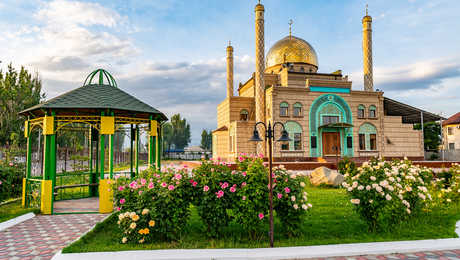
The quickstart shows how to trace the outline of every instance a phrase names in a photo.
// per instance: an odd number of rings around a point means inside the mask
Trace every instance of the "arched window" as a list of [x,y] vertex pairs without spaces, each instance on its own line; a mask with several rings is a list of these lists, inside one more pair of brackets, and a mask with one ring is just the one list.
[[298,117],[302,116],[302,104],[298,102],[294,104],[293,107],[293,115],[297,117]]
[[376,118],[376,106],[372,105],[369,107],[369,118]]
[[240,121],[248,121],[248,114],[249,114],[247,110],[245,109],[244,109],[240,111]]
[[363,118],[365,117],[364,112],[365,114],[365,106],[363,105],[359,105],[358,108],[358,118]]
[[377,150],[377,146],[376,133],[377,135],[376,127],[369,123],[364,123],[359,129],[359,149],[365,151],[373,151]]
[[288,112],[289,104],[286,102],[282,102],[280,105],[280,116],[288,116]]
[[290,121],[285,123],[285,128],[288,133],[291,140],[289,143],[282,144],[282,150],[297,151],[302,150],[302,128],[300,124],[296,122]]
[[305,71],[304,67],[300,67],[300,72],[305,72]]

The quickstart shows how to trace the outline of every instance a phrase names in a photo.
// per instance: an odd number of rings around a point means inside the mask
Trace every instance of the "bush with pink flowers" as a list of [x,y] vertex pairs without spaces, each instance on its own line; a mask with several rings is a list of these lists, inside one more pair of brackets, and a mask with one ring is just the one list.
[[145,209],[149,209],[153,218],[156,222],[155,234],[162,239],[177,239],[185,227],[190,214],[190,204],[192,200],[191,191],[192,186],[189,172],[186,168],[178,170],[171,168],[165,171],[160,173],[152,169],[144,171],[139,179],[131,180],[120,178],[115,182],[114,193],[115,209],[121,213],[134,211],[136,212]]
[[[156,220],[156,225],[151,234],[161,239],[177,239],[185,228],[190,215],[190,206],[194,205],[207,230],[206,234],[213,237],[218,237],[222,235],[226,227],[233,221],[247,231],[252,238],[259,234],[265,234],[268,229],[269,209],[268,188],[268,171],[261,158],[255,157],[241,156],[237,162],[238,170],[231,170],[225,162],[219,161],[203,161],[201,165],[192,171],[186,168],[178,169],[170,168],[160,172],[150,169],[142,173],[139,179],[133,180],[118,178],[114,185],[114,192],[115,209],[121,214],[128,212],[139,212],[145,209],[150,210],[151,218]],[[274,185],[274,209],[284,231],[289,235],[296,235],[304,217],[311,205],[307,203],[307,199],[302,180],[289,173],[284,168],[276,168],[273,173]],[[127,237],[126,241],[145,241],[137,234],[134,238]]]

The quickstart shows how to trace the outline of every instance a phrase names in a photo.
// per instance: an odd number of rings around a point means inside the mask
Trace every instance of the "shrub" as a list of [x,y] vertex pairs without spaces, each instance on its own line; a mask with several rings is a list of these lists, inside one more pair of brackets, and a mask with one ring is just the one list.
[[448,171],[444,171],[437,174],[435,179],[433,180],[432,185],[431,192],[434,199],[432,206],[437,207],[448,207],[454,203],[460,201],[460,164],[454,164]]
[[191,200],[192,202],[190,177],[187,169],[177,170],[170,168],[163,172],[158,172],[153,169],[149,169],[144,172],[142,178],[130,181],[129,179],[118,178],[115,184],[114,191],[115,209],[122,212],[131,211],[139,212],[144,209],[150,209],[152,216],[156,221],[156,232],[161,239],[177,239],[184,228],[190,213],[189,210]]
[[355,171],[349,171],[344,175],[345,180],[342,186],[346,188],[351,198],[351,203],[355,204],[355,209],[358,213],[367,223],[370,229],[376,229],[381,230],[400,223],[404,220],[419,212],[426,204],[426,200],[431,200],[431,196],[428,191],[427,185],[429,185],[432,174],[428,169],[419,167],[411,164],[409,160],[388,162],[377,159],[374,159],[365,163]]
[[194,189],[194,198],[193,203],[196,207],[199,215],[207,227],[207,234],[214,237],[220,234],[224,227],[228,226],[232,218],[229,211],[233,208],[233,203],[236,199],[236,191],[240,189],[242,183],[241,178],[238,178],[236,171],[231,171],[229,167],[223,163],[218,161],[203,161],[200,167],[199,167],[193,171],[193,179],[190,180]]
[[20,197],[22,192],[22,180],[25,175],[25,168],[23,163],[12,163],[14,162],[8,163],[4,162],[0,164],[0,202],[4,201],[8,199]]
[[118,219],[119,219],[117,223],[123,234],[121,242],[124,243],[132,242],[139,243],[149,242],[153,240],[154,234],[155,221],[153,215],[149,209],[146,208],[139,212],[132,211],[132,212],[127,211],[118,215]]
[[300,235],[300,226],[303,222],[305,216],[306,216],[305,212],[313,206],[309,203],[307,203],[307,193],[304,189],[305,185],[304,178],[298,177],[294,174],[288,172],[285,168],[281,166],[274,169],[274,203],[277,216],[280,220],[288,236],[295,236]]
[[337,167],[339,173],[344,174],[348,172],[352,172],[356,170],[356,165],[349,157],[345,157],[340,161],[339,162]]

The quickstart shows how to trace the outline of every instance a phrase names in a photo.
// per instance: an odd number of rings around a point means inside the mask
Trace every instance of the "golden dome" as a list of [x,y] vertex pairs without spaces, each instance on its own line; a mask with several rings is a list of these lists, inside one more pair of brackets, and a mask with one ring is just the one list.
[[293,36],[287,36],[274,44],[270,49],[267,55],[266,62],[266,68],[268,68],[275,65],[282,64],[287,62],[292,63],[306,63],[318,67],[317,55],[313,47],[306,41],[300,38]]

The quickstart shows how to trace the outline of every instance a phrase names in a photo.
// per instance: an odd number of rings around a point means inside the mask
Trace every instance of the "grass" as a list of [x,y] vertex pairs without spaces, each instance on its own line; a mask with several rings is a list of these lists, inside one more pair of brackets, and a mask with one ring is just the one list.
[[[444,211],[437,211],[425,212],[410,221],[403,223],[392,230],[388,230],[384,232],[369,232],[366,225],[354,211],[344,190],[340,189],[328,188],[306,187],[309,195],[309,202],[313,204],[310,214],[302,227],[302,237],[290,238],[279,235],[276,231],[282,228],[279,223],[275,223],[275,246],[280,247],[365,242],[413,240],[422,239],[447,238],[457,237],[455,233],[455,224],[460,218],[460,203]],[[141,250],[158,249],[187,248],[245,248],[268,247],[268,239],[265,234],[254,240],[250,240],[238,225],[232,223],[226,230],[226,237],[218,239],[210,239],[206,237],[205,227],[198,216],[196,210],[192,207],[192,215],[184,233],[178,241],[170,242],[159,242],[151,244],[132,245],[120,243],[121,237],[116,224],[116,216],[114,215],[97,225],[95,229],[63,250],[64,253],[107,251]]]
[[0,206],[0,222],[3,222],[11,219],[24,214],[31,212],[33,212],[37,214],[39,213],[39,209],[29,208],[22,208],[21,204],[21,200],[13,202]]

